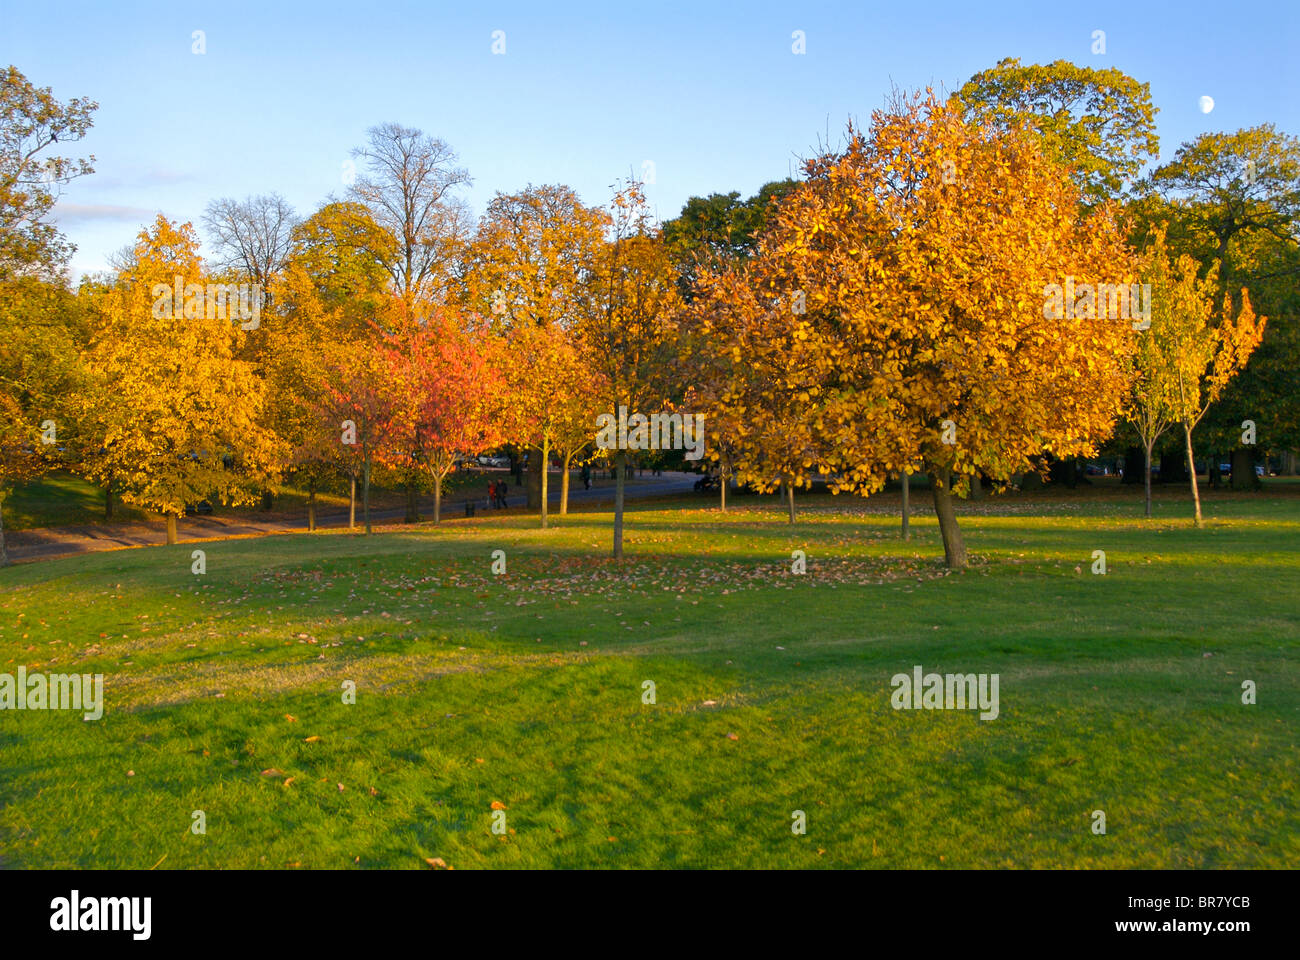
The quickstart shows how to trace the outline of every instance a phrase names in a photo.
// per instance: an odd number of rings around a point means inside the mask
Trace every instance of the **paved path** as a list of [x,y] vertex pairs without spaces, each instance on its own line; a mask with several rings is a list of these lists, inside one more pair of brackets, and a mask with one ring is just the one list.
[[[83,553],[165,543],[165,523],[159,522],[125,522],[55,527],[6,532],[6,541],[10,562],[24,562]],[[189,516],[179,519],[177,533],[179,542],[306,531],[305,509],[300,517],[258,520],[254,514],[231,517]],[[628,481],[624,496],[629,500],[691,493],[698,474],[666,472],[657,478],[647,474]],[[569,492],[570,505],[613,503],[615,492],[613,484],[585,490],[575,477]],[[325,528],[347,527],[348,508],[317,508],[317,526]],[[372,525],[400,524],[405,516],[405,507],[371,510]],[[464,517],[465,492],[443,499],[442,514],[445,521]],[[477,517],[489,516],[498,512],[484,507],[489,474],[473,488]],[[523,487],[515,487],[512,480],[507,502],[509,508],[525,508],[527,498]],[[548,502],[559,505],[561,484],[554,474],[549,482]],[[421,517],[432,515],[432,497],[421,497]],[[358,504],[357,527],[364,521]],[[497,478],[510,476],[502,472]]]

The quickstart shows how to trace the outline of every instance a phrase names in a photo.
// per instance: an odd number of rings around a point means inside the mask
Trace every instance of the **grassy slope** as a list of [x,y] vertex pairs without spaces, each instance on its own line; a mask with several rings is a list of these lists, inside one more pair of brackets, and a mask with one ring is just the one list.
[[[844,499],[818,498],[792,529],[773,505],[732,512],[644,509],[630,517],[629,561],[617,571],[607,561],[609,514],[576,514],[544,534],[531,518],[477,520],[364,537],[344,533],[207,543],[207,575],[190,574],[190,547],[123,550],[0,571],[0,667],[105,673],[108,710],[95,724],[69,712],[0,713],[0,862],[7,866],[421,866],[432,856],[456,866],[1299,866],[1296,735],[1300,498],[1286,492],[1210,500],[1208,529],[1194,532],[1170,505],[1153,524],[1138,519],[1134,505],[1041,498],[971,505],[962,522],[976,563],[968,574],[944,576],[934,520],[916,517],[913,544],[899,543],[893,518],[853,511]],[[928,671],[1000,673],[1001,717],[982,723],[974,712],[892,711],[889,678],[919,663]],[[505,803],[509,834],[491,834],[491,802]],[[789,574],[791,550],[808,551],[808,575]],[[1259,705],[1240,704],[1241,680],[1259,683]],[[490,551],[507,550],[508,574],[490,575]],[[1108,575],[1089,574],[1093,549],[1107,551]],[[1108,835],[1090,833],[1092,810],[1106,810]],[[194,809],[206,811],[207,836],[188,832]],[[808,836],[790,833],[794,809],[808,814]],[[657,705],[642,704],[642,681],[657,683]],[[356,682],[357,704],[341,703],[342,681]]]

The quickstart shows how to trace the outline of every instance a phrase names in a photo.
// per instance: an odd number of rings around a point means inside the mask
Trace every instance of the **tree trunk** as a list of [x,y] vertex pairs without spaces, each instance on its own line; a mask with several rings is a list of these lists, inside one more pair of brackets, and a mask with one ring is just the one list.
[[178,542],[177,529],[177,523],[176,514],[166,514],[166,543],[170,545],[174,545]]
[[440,475],[434,475],[434,512],[433,519],[435,524],[440,523],[443,477]]
[[527,494],[527,509],[538,509],[541,505],[541,497],[542,477],[545,472],[546,465],[542,460],[540,448],[531,448],[530,453],[526,490]]
[[317,529],[316,506],[316,493],[314,485],[309,488],[309,496],[307,504],[308,516],[308,531],[313,532]]
[[623,555],[623,546],[622,541],[623,529],[624,493],[626,470],[626,450],[619,449],[615,458],[616,485],[614,529],[613,542],[613,559],[621,559]]
[[1145,501],[1145,517],[1149,519],[1152,515],[1151,480],[1151,462],[1152,448],[1153,444],[1145,444],[1144,473]]
[[902,476],[902,507],[901,536],[904,541],[910,540],[909,522],[910,520],[910,471],[904,470]]
[[1231,457],[1231,487],[1235,490],[1256,490],[1260,488],[1261,484],[1255,472],[1254,456],[1250,450],[1246,449],[1233,450]]
[[539,482],[540,492],[540,512],[542,529],[546,529],[548,525],[549,467],[549,438],[544,435],[541,450],[541,466]]
[[788,508],[789,523],[793,525],[796,519],[795,508],[794,489],[794,485],[793,481],[787,481],[786,485]]
[[0,499],[0,568],[7,566],[9,562],[7,552],[3,523],[3,499]]
[[409,523],[415,523],[419,522],[419,510],[418,501],[419,491],[418,482],[415,478],[410,478],[405,485],[406,487],[406,513],[404,522]]
[[369,536],[372,532],[369,504],[370,506],[369,495],[370,487],[371,465],[368,454],[364,462],[363,473],[363,510],[365,533]]
[[961,532],[956,519],[950,484],[951,471],[945,468],[941,471],[935,469],[930,475],[936,512],[944,545],[947,566],[951,569],[965,569],[967,562],[967,554]]
[[720,467],[720,504],[721,512],[725,514],[727,510],[727,490],[729,479],[729,470],[725,467]]
[[1191,435],[1191,428],[1189,423],[1184,420],[1183,425],[1185,433],[1187,460],[1194,506],[1194,525],[1199,528],[1203,525],[1201,508]]
[[[1143,449],[1136,446],[1131,446],[1126,449],[1122,481],[1123,485],[1135,484],[1139,483],[1143,468]],[[1146,453],[1146,463],[1149,468],[1151,452],[1149,448]]]
[[563,467],[561,481],[560,515],[566,517],[570,484],[570,470],[573,455],[570,453],[565,456],[563,460]]
[[969,485],[970,483],[970,500],[983,500],[983,488],[979,472],[975,472],[970,475]]
[[349,519],[348,523],[349,529],[355,529],[356,499],[356,477],[354,473],[351,477],[350,503],[349,512]]

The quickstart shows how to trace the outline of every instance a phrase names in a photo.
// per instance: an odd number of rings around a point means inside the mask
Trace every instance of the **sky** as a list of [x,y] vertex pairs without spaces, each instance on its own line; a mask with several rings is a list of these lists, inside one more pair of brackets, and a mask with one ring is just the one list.
[[[765,182],[790,175],[822,144],[837,144],[848,120],[866,121],[893,87],[954,89],[1007,56],[1038,64],[1064,58],[1085,66],[1116,67],[1151,86],[1163,161],[1195,136],[1271,122],[1287,134],[1300,134],[1300,1],[1043,2],[673,3],[413,3],[367,2],[256,3],[0,2],[0,57],[63,101],[79,95],[99,102],[92,130],[68,155],[95,155],[95,173],[65,186],[55,216],[74,244],[73,277],[97,270],[159,213],[197,225],[211,199],[280,192],[303,216],[345,193],[345,164],[373,125],[391,120],[441,138],[454,148],[475,182],[462,194],[478,215],[493,195],[543,183],[568,183],[589,205],[607,202],[613,182],[633,174],[647,179],[646,195],[660,218],[674,217],[689,196],[736,190],[748,196]],[[1105,53],[1093,53],[1097,30],[1104,31]],[[804,53],[795,53],[795,31],[802,31]]]

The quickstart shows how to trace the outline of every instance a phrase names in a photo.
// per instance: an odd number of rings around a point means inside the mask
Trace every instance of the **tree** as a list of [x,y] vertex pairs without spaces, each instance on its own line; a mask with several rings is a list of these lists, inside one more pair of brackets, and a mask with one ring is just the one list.
[[786,499],[789,522],[795,523],[795,488],[811,486],[812,475],[825,459],[819,446],[822,441],[815,418],[809,417],[809,400],[819,391],[821,358],[816,343],[799,334],[800,317],[807,304],[803,290],[793,291],[789,297],[771,296],[771,290],[762,279],[762,265],[752,273],[743,265],[734,265],[722,273],[707,273],[699,284],[705,308],[694,328],[701,331],[708,350],[695,395],[704,401],[710,439],[719,445],[709,454],[720,461],[729,454],[739,478],[762,493],[781,489]]
[[[585,309],[580,322],[585,343],[605,387],[606,412],[617,418],[621,406],[634,413],[659,406],[665,392],[658,374],[671,367],[672,345],[680,302],[675,273],[660,230],[652,224],[647,210],[641,185],[633,180],[616,190],[611,206],[612,236],[600,251],[596,267],[589,279],[589,291],[582,299]],[[620,447],[614,456],[617,468],[612,556],[621,560],[627,451]]]
[[374,324],[373,338],[328,343],[323,347],[322,388],[316,397],[313,412],[322,428],[313,435],[327,437],[328,449],[344,460],[354,486],[359,475],[362,482],[363,519],[366,535],[372,532],[369,492],[373,468],[377,460],[391,459],[390,445],[399,431],[395,398],[382,352],[376,346],[382,335],[380,325]]
[[266,376],[270,393],[268,409],[271,423],[284,440],[285,468],[308,487],[308,525],[315,529],[315,492],[337,472],[342,471],[351,479],[350,526],[355,524],[358,461],[352,447],[341,445],[339,423],[322,418],[321,410],[329,407],[327,354],[331,345],[375,342],[374,319],[390,308],[389,278],[385,266],[396,247],[391,235],[376,224],[365,207],[359,204],[330,202],[293,229],[291,250],[281,274],[273,280],[272,317],[267,325]]
[[1214,306],[1217,288],[1217,262],[1204,279],[1197,279],[1195,261],[1185,254],[1176,265],[1176,276],[1168,291],[1167,337],[1172,346],[1172,378],[1171,415],[1183,427],[1194,508],[1194,522],[1197,527],[1203,525],[1192,438],[1193,431],[1211,404],[1218,399],[1227,383],[1244,365],[1262,338],[1266,318],[1254,316],[1246,289],[1241,289],[1241,308],[1234,319],[1231,295],[1224,294],[1221,314],[1216,323]]
[[1227,133],[1207,133],[1180,147],[1172,161],[1158,168],[1143,184],[1147,192],[1135,209],[1138,232],[1149,231],[1168,221],[1171,249],[1194,256],[1204,269],[1217,260],[1222,291],[1249,287],[1253,309],[1270,317],[1260,346],[1206,414],[1200,430],[1214,451],[1232,451],[1234,486],[1256,483],[1252,462],[1254,448],[1241,445],[1243,417],[1256,423],[1260,448],[1282,453],[1300,448],[1300,394],[1292,388],[1295,370],[1300,364],[1300,192],[1300,139],[1283,134],[1268,124]]
[[274,475],[275,438],[263,424],[266,388],[249,363],[236,358],[243,332],[206,293],[207,286],[193,229],[159,216],[152,228],[140,232],[134,266],[105,291],[92,297],[93,327],[86,362],[91,384],[80,400],[79,420],[98,441],[87,465],[90,477],[121,490],[123,500],[165,515],[168,543],[176,543],[176,521],[190,503],[214,496],[227,503],[250,503]]
[[1151,484],[1152,449],[1160,437],[1178,421],[1179,386],[1177,374],[1179,367],[1179,325],[1174,312],[1194,298],[1197,285],[1197,263],[1190,256],[1184,255],[1171,262],[1163,229],[1153,235],[1150,248],[1144,252],[1142,280],[1151,286],[1151,311],[1148,328],[1139,334],[1134,357],[1135,377],[1126,417],[1136,432],[1144,452],[1145,517],[1152,517]]
[[0,281],[23,275],[55,281],[75,248],[46,220],[57,200],[56,187],[93,171],[94,157],[79,159],[41,154],[55,144],[81,140],[92,126],[91,116],[99,105],[86,98],[74,98],[63,104],[53,97],[51,88],[36,87],[12,64],[0,74]]
[[[86,321],[75,296],[61,285],[26,276],[0,282],[0,513],[6,493],[15,485],[33,480],[59,463],[71,463],[81,448],[72,399],[81,389],[84,376],[79,357],[86,338]],[[3,520],[0,515],[0,566],[5,561]]]
[[350,192],[353,198],[368,208],[375,221],[390,232],[396,244],[395,255],[386,264],[394,287],[406,305],[406,319],[413,317],[417,302],[440,300],[447,290],[452,259],[463,238],[465,211],[452,195],[455,189],[472,181],[465,169],[455,166],[458,156],[446,142],[392,122],[369,128],[367,146],[353,151],[353,155],[366,164],[366,172],[358,177]]
[[758,359],[740,355],[770,396],[801,411],[832,489],[868,495],[901,471],[929,471],[948,566],[961,569],[967,560],[952,501],[976,470],[1000,483],[1033,466],[1044,451],[1060,456],[1087,454],[1109,433],[1127,391],[1133,326],[1082,295],[1061,310],[1061,288],[1105,282],[1119,288],[1136,280],[1136,265],[1108,208],[1082,213],[1068,170],[1044,156],[1038,137],[964,123],[957,109],[928,94],[900,97],[874,115],[868,133],[850,126],[845,149],[815,157],[806,164],[806,179],[782,204],[745,271],[748,296],[711,298],[709,305],[722,322],[757,331],[750,342],[764,344]]
[[493,365],[499,354],[486,330],[462,331],[459,317],[450,311],[440,310],[386,338],[381,353],[392,390],[394,431],[387,459],[396,466],[412,466],[427,473],[435,493],[434,522],[439,523],[443,484],[460,456],[497,444],[504,433],[496,407],[501,394],[501,377]]
[[228,197],[209,202],[204,215],[204,225],[214,238],[214,265],[219,269],[233,270],[249,278],[265,291],[270,289],[273,280],[281,273],[290,254],[296,218],[292,207],[278,194],[246,197],[242,202]]
[[[546,458],[541,448],[557,442],[559,425],[584,418],[593,423],[587,392],[579,388],[581,373],[571,366],[581,352],[550,349],[556,336],[574,338],[577,321],[591,288],[590,282],[610,218],[604,210],[585,206],[571,188],[561,185],[530,186],[516,194],[499,193],[492,199],[464,256],[461,296],[467,307],[490,319],[493,329],[506,339],[512,359],[507,368],[511,380],[510,397],[531,412],[513,420],[528,431],[508,438],[538,452],[530,460],[528,504],[545,512]],[[540,369],[538,363],[562,363],[564,368]],[[552,388],[561,382],[573,389],[557,392]],[[544,402],[555,406],[538,418]],[[547,424],[547,438],[535,431]]]
[[975,74],[951,100],[970,123],[987,122],[1006,132],[1025,125],[1041,134],[1046,157],[1070,167],[1086,201],[1097,202],[1121,195],[1125,183],[1135,181],[1145,161],[1159,155],[1149,84],[1140,83],[1117,69],[1094,69],[1059,60],[1047,65],[1022,65],[1018,59],[1006,58],[991,69]]
[[693,299],[696,280],[701,268],[718,268],[728,263],[742,261],[752,254],[767,224],[773,205],[794,188],[796,182],[788,179],[764,184],[754,196],[744,201],[738,191],[704,197],[693,196],[688,199],[677,217],[663,224],[664,236],[679,275],[679,289],[684,301]]

